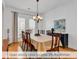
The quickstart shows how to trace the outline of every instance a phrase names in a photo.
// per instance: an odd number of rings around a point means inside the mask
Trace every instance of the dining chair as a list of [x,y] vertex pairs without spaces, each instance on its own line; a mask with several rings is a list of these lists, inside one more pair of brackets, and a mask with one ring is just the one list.
[[52,34],[52,41],[51,48],[48,50],[46,51],[59,51],[60,42],[61,34],[59,33],[54,33],[56,34]]
[[52,42],[51,47],[48,51],[47,49],[48,53],[50,51],[77,51],[77,50],[72,48],[66,47],[68,48],[63,48],[63,46],[60,46],[61,34],[62,33],[56,33],[52,35]]
[[22,31],[22,49],[25,50],[25,43],[26,37],[25,39],[26,35],[25,37],[25,33],[26,32]]
[[26,51],[37,51],[34,46],[31,42],[30,33],[28,32],[24,33],[26,34],[25,46],[27,47]]

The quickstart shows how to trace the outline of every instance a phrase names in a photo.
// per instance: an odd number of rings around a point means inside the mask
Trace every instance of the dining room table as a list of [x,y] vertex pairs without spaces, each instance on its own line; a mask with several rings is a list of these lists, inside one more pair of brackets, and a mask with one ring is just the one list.
[[[44,51],[48,50],[48,48],[45,47],[49,47],[50,50],[52,41],[52,36],[47,35],[43,34],[40,34],[40,36],[36,36],[33,34],[31,34],[31,38],[32,44],[36,47],[37,51],[42,52],[46,52]],[[60,45],[63,45],[61,43],[60,41]]]

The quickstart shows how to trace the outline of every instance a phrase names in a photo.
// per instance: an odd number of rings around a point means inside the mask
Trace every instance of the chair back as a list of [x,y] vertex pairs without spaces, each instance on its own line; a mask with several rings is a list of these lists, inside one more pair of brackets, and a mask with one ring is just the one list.
[[26,38],[25,42],[27,46],[27,50],[32,50],[31,45],[30,33],[28,32],[24,33],[26,34]]
[[28,32],[26,32],[26,40],[27,50],[30,51],[35,50],[35,48],[32,44],[31,42],[30,33]]
[[24,43],[26,38],[25,37],[25,33],[26,32],[22,31],[22,40]]
[[28,32],[24,33],[26,34],[26,40],[29,42],[31,42],[30,37],[30,33]]
[[59,33],[54,33],[52,36],[52,42],[51,49],[58,47],[59,47],[60,43],[61,34]]

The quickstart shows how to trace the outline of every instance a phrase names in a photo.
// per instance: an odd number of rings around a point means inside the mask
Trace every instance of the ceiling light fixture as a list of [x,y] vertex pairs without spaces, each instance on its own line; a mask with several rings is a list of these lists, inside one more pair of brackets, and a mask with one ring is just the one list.
[[33,16],[33,18],[37,23],[37,28],[35,29],[38,29],[37,34],[36,32],[35,36],[40,36],[39,31],[38,25],[39,21],[41,21],[43,19],[40,15],[39,17],[38,6],[38,4],[39,0],[36,0],[37,4],[37,12],[36,16]]
[[37,12],[36,16],[33,16],[33,18],[36,22],[37,21],[38,24],[40,20],[41,21],[43,19],[40,15],[39,17],[38,7],[38,4],[39,0],[36,0],[37,4]]

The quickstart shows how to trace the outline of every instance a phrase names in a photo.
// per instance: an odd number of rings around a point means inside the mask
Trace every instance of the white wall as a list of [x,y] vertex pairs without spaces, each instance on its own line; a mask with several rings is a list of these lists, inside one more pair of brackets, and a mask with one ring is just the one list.
[[[14,14],[12,11],[15,11],[9,8],[5,7],[4,9],[3,7],[3,12],[2,16],[3,14],[2,19],[3,17],[2,21],[3,25],[2,23],[2,39],[7,39],[7,29],[11,30],[10,31],[9,36],[10,42],[9,40],[10,43],[13,42],[13,26]],[[19,14],[17,15],[26,19],[26,23],[25,21],[26,26],[25,26],[27,30],[29,27],[29,22],[30,16],[28,16],[23,14]]]
[[7,29],[11,30],[10,31],[10,35],[9,33],[10,38],[9,36],[10,42],[12,42],[12,37],[13,39],[12,32],[12,28],[13,24],[12,26],[13,22],[13,13],[9,10],[6,8],[3,9],[3,10],[2,23],[2,38],[5,39],[7,38]]
[[23,13],[21,10],[20,13],[19,11],[20,10],[13,9],[9,7],[9,8],[5,6],[3,6],[2,17],[3,18],[2,21],[2,39],[7,39],[7,29],[11,30],[10,31],[9,37],[10,41],[9,40],[10,43],[13,42],[13,26],[14,14],[12,11],[18,12],[18,16],[21,17],[25,18],[25,22],[26,26],[25,24],[25,29],[29,29],[29,22],[30,18],[33,18],[31,16],[27,15],[26,14],[28,13],[24,14]]
[[75,12],[77,12],[76,8],[77,10],[76,6],[77,2],[76,4],[76,0],[73,0],[67,4],[63,4],[62,6],[57,7],[57,8],[50,11],[45,14],[44,16],[45,20],[44,18],[45,22],[45,26],[46,24],[45,29],[52,29],[50,28],[54,27],[54,25],[53,21],[59,19],[64,19],[62,18],[66,19],[66,31],[69,35],[69,47],[77,49],[77,13]]

